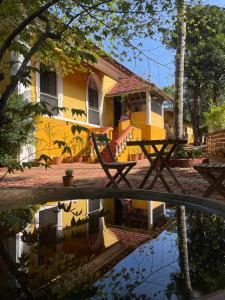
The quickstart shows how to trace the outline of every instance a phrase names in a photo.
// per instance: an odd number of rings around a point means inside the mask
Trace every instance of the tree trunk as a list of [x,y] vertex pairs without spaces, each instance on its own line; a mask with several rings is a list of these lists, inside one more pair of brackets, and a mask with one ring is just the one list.
[[192,116],[193,133],[194,135],[194,145],[199,145],[199,138],[200,132],[199,134],[200,118],[200,99],[198,95],[199,94],[194,93]]
[[186,31],[186,24],[185,17],[186,11],[185,4],[185,0],[176,0],[177,16],[177,22],[176,26],[177,36],[176,62],[175,77],[175,105],[174,110],[175,116],[174,114],[175,120],[175,137],[179,139],[183,138],[183,95],[184,73],[184,57],[185,53]]
[[185,206],[177,206],[176,212],[177,224],[178,244],[179,254],[179,258],[180,270],[183,277],[184,283],[184,287],[186,291],[186,292],[189,296],[193,294],[193,289],[192,291],[190,276],[189,271],[188,250],[187,244],[186,223]]

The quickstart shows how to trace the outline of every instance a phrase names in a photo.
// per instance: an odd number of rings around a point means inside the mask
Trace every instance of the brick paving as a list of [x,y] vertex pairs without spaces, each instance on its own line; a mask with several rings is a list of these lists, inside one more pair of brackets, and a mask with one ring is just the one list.
[[[74,169],[74,180],[75,186],[84,187],[104,187],[107,181],[108,181],[100,165],[101,164],[77,163],[73,163],[71,164],[63,164],[51,166],[51,168],[47,170],[43,168],[33,168],[30,170],[26,170],[23,172],[17,171],[13,174],[7,174],[5,178],[0,183],[0,187],[28,187],[50,187],[55,186],[59,187],[62,186],[62,177],[68,167]],[[182,168],[175,168],[174,171],[180,182],[189,195],[202,195],[203,191],[207,188],[208,184],[194,169],[190,168],[186,169]],[[146,159],[138,161],[137,165],[130,173],[128,177],[134,187],[137,187],[142,180],[148,166],[149,166],[148,161]],[[179,189],[173,181],[166,170],[164,172],[166,179],[173,191],[179,193]],[[155,191],[167,192],[158,178],[154,188]],[[225,201],[223,197],[214,192],[211,197],[217,199]],[[6,169],[0,167],[0,177],[5,173]],[[125,187],[122,183],[120,187]]]

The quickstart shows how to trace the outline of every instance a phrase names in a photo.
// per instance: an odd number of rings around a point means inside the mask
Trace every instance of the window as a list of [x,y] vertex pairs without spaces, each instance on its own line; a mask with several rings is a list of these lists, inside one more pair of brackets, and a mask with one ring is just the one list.
[[160,115],[162,115],[162,105],[161,101],[156,99],[152,98],[151,103],[151,111],[152,111]]
[[98,125],[100,124],[99,115],[99,108],[98,97],[99,99],[98,89],[95,80],[92,78],[91,78],[88,83],[88,122],[92,124]]
[[100,209],[100,201],[99,199],[95,199],[93,200],[89,200],[89,212],[92,212]]
[[57,87],[57,77],[56,72],[41,71],[40,74],[40,100],[41,102],[45,102],[48,106],[48,108],[54,115],[58,115],[58,113],[56,109],[53,109],[58,106]]

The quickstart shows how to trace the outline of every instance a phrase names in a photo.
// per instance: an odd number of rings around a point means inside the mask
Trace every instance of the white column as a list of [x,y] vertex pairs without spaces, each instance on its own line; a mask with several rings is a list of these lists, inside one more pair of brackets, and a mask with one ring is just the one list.
[[148,229],[151,229],[153,224],[153,208],[152,201],[148,201]]
[[151,95],[149,91],[146,91],[146,123],[147,125],[151,125],[152,124],[151,115]]

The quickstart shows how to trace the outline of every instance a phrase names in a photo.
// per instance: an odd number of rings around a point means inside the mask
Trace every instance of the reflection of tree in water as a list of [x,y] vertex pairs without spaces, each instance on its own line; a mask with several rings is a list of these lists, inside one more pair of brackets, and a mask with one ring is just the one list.
[[110,271],[101,278],[94,286],[98,287],[97,293],[93,299],[103,300],[126,299],[165,299],[164,290],[170,280],[169,274],[171,273],[171,270],[177,270],[178,266],[178,255],[176,245],[176,235],[174,232],[164,231],[158,238],[139,247],[118,264]]
[[188,217],[188,226],[187,230],[190,267],[190,273],[193,288],[199,290],[204,293],[209,293],[225,287],[225,222],[224,218],[213,215],[202,214],[191,211]]
[[[167,293],[168,297],[175,293],[178,298],[185,299],[191,298],[188,290],[192,285],[193,291],[197,291],[195,295],[202,294],[207,294],[223,288],[225,287],[225,257],[224,253],[225,245],[225,223],[224,218],[213,215],[209,215],[198,212],[199,211],[188,210],[187,217],[187,237],[188,253],[189,267],[186,260],[186,272],[188,266],[189,272],[189,279],[191,279],[191,285],[185,277],[185,270],[172,274],[172,282],[167,288]],[[184,263],[187,258],[183,254]],[[183,293],[186,289],[187,293]]]
[[[50,241],[52,248],[49,252],[49,243],[43,243],[44,239],[39,237],[48,236],[49,226],[36,228],[35,219],[34,217],[36,210],[32,208],[28,209],[14,209],[0,213],[0,287],[1,299],[27,299],[40,298],[44,297],[45,299],[60,298],[65,296],[66,291],[74,290],[76,295],[76,290],[84,296],[94,293],[90,288],[90,279],[93,283],[93,276],[89,276],[82,267],[86,261],[86,257],[78,258],[72,254],[61,251],[54,251],[67,240],[84,237],[85,233],[77,230],[78,226],[87,224],[89,221],[89,217],[79,217],[83,212],[72,208],[71,201],[69,204],[59,203],[54,212],[56,215],[61,210],[72,213],[71,225],[66,227],[67,234]],[[20,239],[27,245],[28,251],[21,254],[16,261],[12,258],[9,252],[11,245],[8,245],[10,238],[14,238],[19,233],[21,233]],[[34,259],[41,256],[45,258],[44,264],[34,263]],[[102,209],[95,218],[101,218],[105,213]],[[51,243],[56,242],[54,246]],[[79,299],[82,299],[81,294]]]

